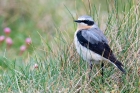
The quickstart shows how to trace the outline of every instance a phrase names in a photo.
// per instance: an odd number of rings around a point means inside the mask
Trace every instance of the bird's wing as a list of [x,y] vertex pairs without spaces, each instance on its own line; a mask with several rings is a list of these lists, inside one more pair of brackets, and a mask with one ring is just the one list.
[[92,29],[94,28],[87,30],[81,30],[82,32],[83,37],[87,40],[93,44],[96,43],[98,43],[98,41],[107,43],[108,45],[108,40],[107,39],[100,29],[96,28]]
[[102,37],[100,34],[96,33],[93,31],[83,30],[81,30],[77,32],[77,38],[81,45],[100,55],[109,60],[113,63],[123,72],[125,72],[123,68],[120,66],[123,66],[122,63],[117,60],[114,55],[112,51],[107,43],[107,40],[104,40],[104,34]]
[[[107,59],[109,59],[109,57],[112,53],[112,51],[108,45],[105,41],[106,40],[103,40],[99,34],[94,32],[95,31],[82,30],[78,32],[77,35],[78,40],[82,46],[89,48],[90,50],[102,56]],[[111,60],[114,61],[116,60]]]

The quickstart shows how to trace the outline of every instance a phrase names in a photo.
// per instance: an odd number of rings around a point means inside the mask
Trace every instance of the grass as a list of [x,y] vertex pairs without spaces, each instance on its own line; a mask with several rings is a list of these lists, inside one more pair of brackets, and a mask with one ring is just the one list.
[[[132,1],[130,0],[124,1],[120,0],[116,1],[108,0],[104,1],[90,0],[85,1],[79,0],[73,1],[65,0],[61,0],[61,2],[57,0],[36,0],[32,3],[27,0],[20,1],[12,0],[0,0],[0,26],[0,35],[4,34],[2,30],[3,28],[9,26],[12,30],[10,36],[13,40],[14,44],[10,49],[6,49],[6,43],[1,44],[0,49],[0,91],[3,93],[11,92],[16,93],[20,93],[24,92],[31,93],[43,92],[52,93],[78,93],[76,92],[87,93],[89,92],[94,93],[120,93],[140,93],[140,74],[138,73],[140,69],[140,37],[140,13],[139,11],[140,7],[140,3],[136,0]],[[112,65],[105,61],[104,81],[105,79],[104,85],[102,82],[102,78],[100,72],[100,65],[95,65],[92,72],[92,78],[90,82],[88,78],[89,68],[87,63],[83,60],[79,56],[76,52],[73,43],[73,36],[76,29],[76,25],[73,21],[73,19],[77,19],[77,17],[84,14],[87,14],[92,16],[101,29],[102,29],[109,40],[109,44],[117,57],[123,63],[127,73],[126,75],[122,74],[119,70]],[[19,47],[24,44],[26,37],[32,37],[32,44],[28,50],[22,55],[19,55]],[[34,63],[38,64],[38,68],[34,68]]]

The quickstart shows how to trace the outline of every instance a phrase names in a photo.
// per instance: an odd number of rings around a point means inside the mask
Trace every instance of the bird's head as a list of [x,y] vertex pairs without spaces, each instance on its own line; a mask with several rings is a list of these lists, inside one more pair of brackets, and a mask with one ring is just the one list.
[[85,15],[83,16],[81,16],[77,19],[79,20],[75,20],[73,21],[78,23],[77,29],[78,27],[79,31],[81,29],[89,29],[90,28],[95,24],[92,18],[92,17]]

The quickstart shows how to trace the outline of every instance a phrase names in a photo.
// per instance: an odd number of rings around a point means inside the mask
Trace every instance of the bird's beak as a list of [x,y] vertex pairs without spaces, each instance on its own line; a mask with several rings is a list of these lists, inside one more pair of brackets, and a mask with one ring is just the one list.
[[74,20],[74,22],[80,23],[82,21],[78,20]]

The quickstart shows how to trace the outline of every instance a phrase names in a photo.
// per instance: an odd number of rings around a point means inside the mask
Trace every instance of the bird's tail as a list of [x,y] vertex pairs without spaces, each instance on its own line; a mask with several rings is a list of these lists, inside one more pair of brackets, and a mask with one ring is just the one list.
[[124,73],[126,73],[126,72],[123,68],[122,66],[124,65],[119,61],[117,59],[117,61],[113,63]]

